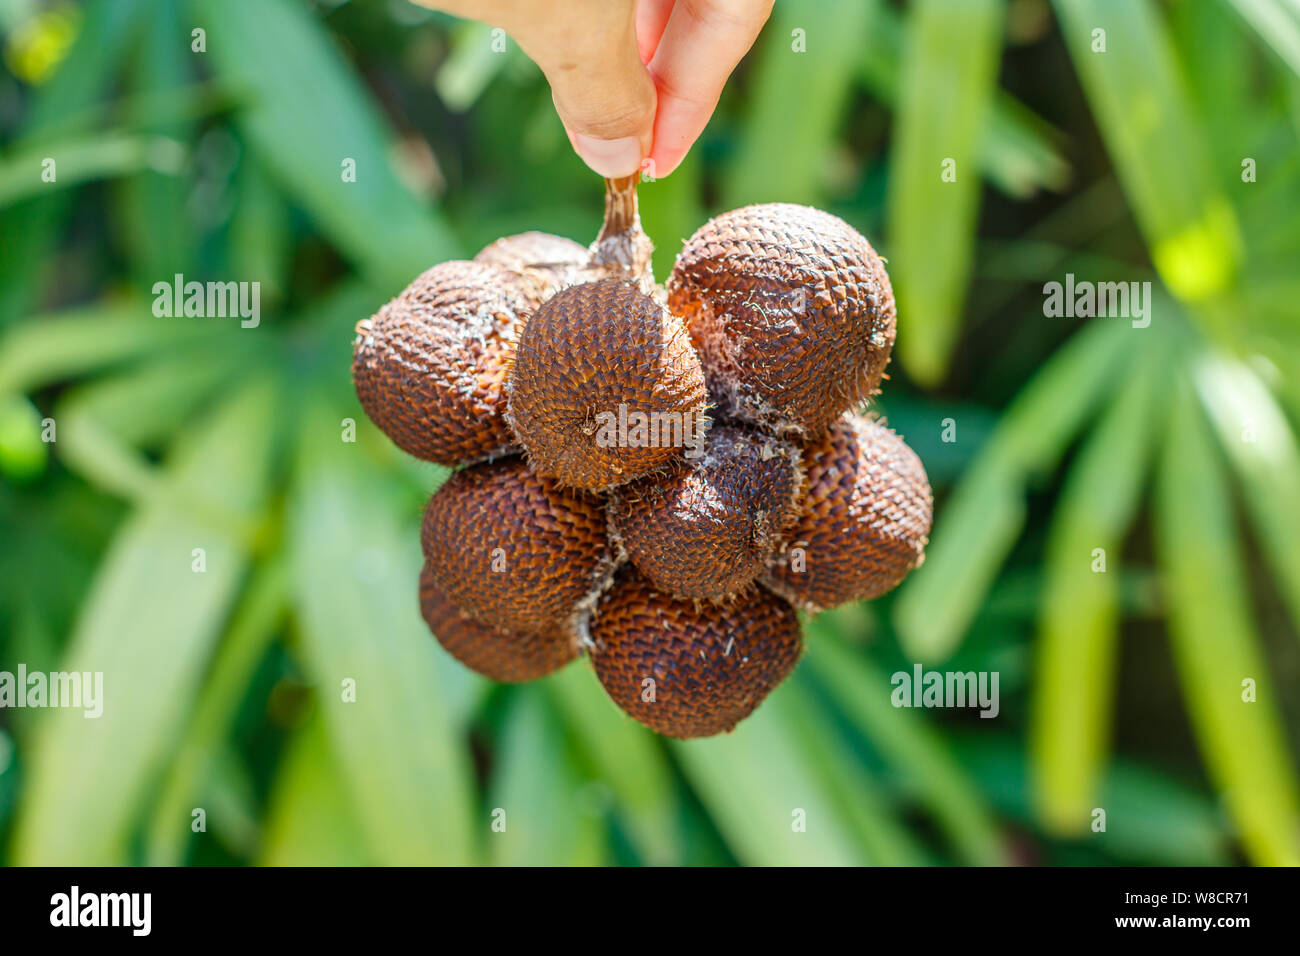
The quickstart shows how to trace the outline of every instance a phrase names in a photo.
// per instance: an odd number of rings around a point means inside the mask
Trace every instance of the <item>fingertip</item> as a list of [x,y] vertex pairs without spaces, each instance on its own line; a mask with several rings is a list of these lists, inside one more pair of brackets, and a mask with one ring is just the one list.
[[669,95],[661,97],[655,120],[653,139],[649,159],[655,168],[656,179],[666,177],[676,170],[688,154],[706,126],[712,111],[697,104],[686,103]]
[[644,154],[639,137],[631,136],[607,140],[581,134],[573,134],[570,139],[577,154],[593,171],[606,178],[629,176],[641,169]]
[[647,158],[642,163],[642,173],[645,178],[653,180],[662,179],[672,174],[680,165],[689,151],[690,146],[671,148],[661,148],[657,142],[655,147]]

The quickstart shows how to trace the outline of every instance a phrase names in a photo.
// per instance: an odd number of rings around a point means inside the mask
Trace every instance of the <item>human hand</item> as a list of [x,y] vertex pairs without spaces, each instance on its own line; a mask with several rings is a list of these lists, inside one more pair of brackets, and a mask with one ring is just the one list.
[[728,76],[750,47],[770,13],[774,0],[416,0],[423,5],[504,28],[548,78],[558,114],[578,155],[596,172],[605,177],[627,176],[640,169],[655,177],[667,176],[678,166],[711,117]]

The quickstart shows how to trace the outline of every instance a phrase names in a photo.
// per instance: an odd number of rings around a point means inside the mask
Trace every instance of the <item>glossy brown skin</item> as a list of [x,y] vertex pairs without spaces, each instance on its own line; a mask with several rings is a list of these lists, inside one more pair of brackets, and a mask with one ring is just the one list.
[[[750,713],[793,670],[803,646],[797,614],[788,603],[760,588],[734,605],[714,605],[676,599],[655,590],[641,575],[626,566],[600,604],[590,627],[594,647],[591,652],[598,677],[610,697],[630,715],[663,735],[679,738],[704,737],[730,730]],[[642,699],[649,694],[647,680],[653,681],[653,701]]]
[[762,570],[784,531],[797,515],[797,499],[802,479],[797,448],[748,428],[714,424],[701,457],[686,460],[667,472],[647,475],[615,490],[609,502],[610,518],[632,563],[655,587],[678,597],[719,600],[746,589]]
[[469,467],[453,475],[431,499],[425,511],[420,540],[436,586],[469,615],[495,628],[531,634],[546,633],[571,621],[578,606],[606,576],[613,558],[603,506],[595,497],[564,490],[532,472],[520,458]]
[[[826,434],[803,450],[807,485],[799,518],[787,535],[784,551],[770,562],[765,581],[772,589],[806,610],[823,610],[846,602],[875,598],[895,588],[910,570],[922,563],[932,519],[932,493],[920,459],[897,435],[878,421],[846,415]],[[805,570],[794,570],[795,549],[803,549]]]
[[682,322],[627,280],[606,279],[565,288],[543,304],[526,323],[520,336],[510,378],[508,416],[536,472],[569,487],[593,490],[610,488],[680,459],[683,448],[669,444],[631,446],[601,426],[619,415],[621,405],[628,414],[674,413],[702,418],[706,410],[707,394],[701,365]]
[[885,267],[866,239],[841,219],[810,207],[788,204],[746,206],[713,218],[691,237],[679,255],[667,283],[669,309],[686,318],[709,379],[711,394],[724,416],[807,437],[817,435],[843,413],[877,392],[895,340],[895,302]]
[[575,636],[565,629],[534,635],[507,632],[482,624],[458,609],[434,583],[431,567],[426,563],[421,572],[419,593],[422,617],[439,643],[461,663],[487,678],[504,683],[520,683],[541,678],[559,669],[578,656],[578,646]]
[[353,377],[357,394],[367,415],[396,445],[418,458],[451,466],[498,456],[517,449],[517,443],[504,418],[506,403],[505,382],[520,323],[531,308],[529,298],[519,290],[513,274],[483,263],[453,261],[431,268],[372,317],[359,323],[354,344]]

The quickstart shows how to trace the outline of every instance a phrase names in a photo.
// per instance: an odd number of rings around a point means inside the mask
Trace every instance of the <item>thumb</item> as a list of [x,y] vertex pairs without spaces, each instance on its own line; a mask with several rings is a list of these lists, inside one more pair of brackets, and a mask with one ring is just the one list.
[[639,170],[643,158],[650,154],[656,106],[656,89],[638,53],[633,6],[602,0],[600,14],[561,37],[518,37],[521,47],[541,68],[551,86],[554,103],[576,152],[592,170],[604,177],[628,176]]

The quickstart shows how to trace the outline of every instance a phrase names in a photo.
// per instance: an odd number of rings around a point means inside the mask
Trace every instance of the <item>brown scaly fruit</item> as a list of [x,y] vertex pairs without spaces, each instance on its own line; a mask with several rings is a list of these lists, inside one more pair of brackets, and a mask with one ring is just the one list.
[[367,415],[402,449],[419,458],[451,466],[496,457],[518,448],[503,415],[507,402],[504,386],[520,323],[532,306],[509,272],[482,263],[455,261],[432,267],[372,317],[359,322],[354,346],[353,375],[356,392]]
[[589,249],[570,239],[537,230],[497,239],[475,255],[474,261],[508,270],[519,278],[521,287],[534,299],[534,305],[539,304],[560,289],[582,279],[591,257]]
[[576,633],[564,628],[538,635],[512,633],[488,626],[472,618],[456,607],[435,585],[431,568],[426,561],[420,576],[420,602],[422,616],[439,643],[461,663],[489,679],[505,683],[519,683],[541,678],[559,669],[579,655]]
[[679,738],[703,737],[729,730],[745,717],[794,669],[802,646],[798,617],[788,603],[760,588],[735,604],[715,605],[675,599],[657,590],[632,568],[625,568],[602,600],[590,625],[591,653],[599,679],[610,697],[631,716],[662,734]]
[[531,471],[520,458],[473,466],[455,473],[429,501],[422,524],[421,543],[436,587],[468,614],[495,628],[538,635],[572,623],[583,606],[590,604],[607,581],[615,557],[607,535],[607,520],[601,502],[592,496],[562,489]]
[[719,600],[746,589],[763,569],[785,530],[797,516],[802,479],[798,450],[794,446],[741,426],[714,424],[701,455],[691,457],[671,470],[642,477],[615,490],[609,502],[610,521],[633,563],[654,587],[682,598]]
[[689,239],[677,258],[667,284],[669,309],[686,318],[709,379],[711,393],[724,416],[807,437],[818,435],[842,413],[877,392],[895,340],[895,302],[883,263],[864,237],[837,216],[796,204],[768,204],[743,207],[712,219]]
[[[592,490],[606,489],[662,467],[682,456],[682,446],[672,438],[692,428],[706,428],[707,393],[702,366],[682,322],[630,281],[623,279],[604,279],[562,289],[535,312],[521,331],[509,380],[508,419],[525,447],[534,470],[567,486]],[[637,425],[645,415],[649,427],[635,431],[625,425]]]
[[[730,730],[792,670],[802,647],[794,603],[813,610],[885,592],[921,560],[930,522],[930,494],[923,470],[910,449],[879,423],[839,415],[877,390],[893,344],[894,304],[882,263],[861,236],[833,216],[796,206],[749,207],[714,219],[686,244],[666,290],[653,285],[650,242],[640,227],[634,177],[606,181],[606,222],[590,251],[546,233],[526,233],[493,243],[472,262],[439,266],[360,328],[354,372],[366,411],[405,449],[450,464],[504,453],[516,428],[529,457],[477,465],[455,474],[429,504],[422,529],[421,610],[444,647],[469,666],[499,681],[521,681],[544,675],[587,648],[608,694],[630,714],[666,735],[692,738]],[[704,419],[710,389],[723,415],[706,440]],[[634,559],[611,586],[626,538]],[[608,517],[599,498],[581,489],[611,490]],[[682,454],[704,446],[704,460]],[[493,401],[470,401],[494,388]],[[468,451],[446,434],[473,442]]]
[[914,451],[879,421],[846,414],[823,436],[805,447],[804,460],[807,482],[801,516],[788,534],[783,552],[771,561],[764,581],[775,591],[805,610],[818,611],[851,601],[872,599],[890,591],[923,560],[932,518],[932,494],[924,468]]

